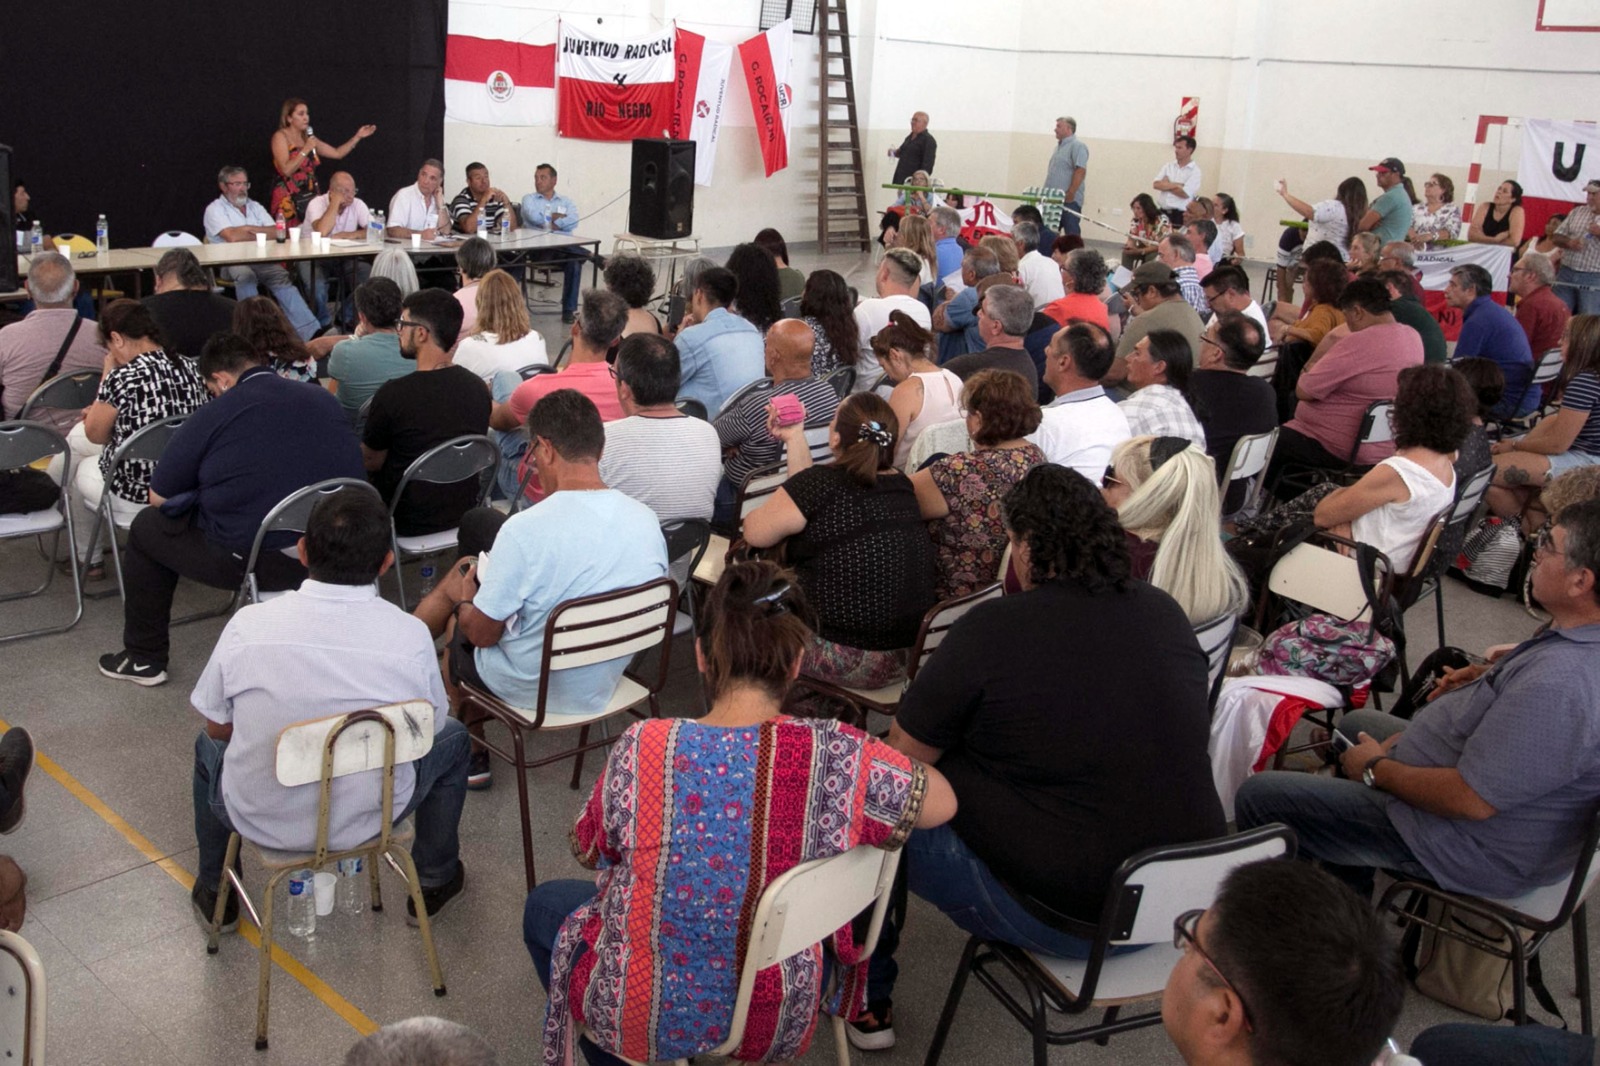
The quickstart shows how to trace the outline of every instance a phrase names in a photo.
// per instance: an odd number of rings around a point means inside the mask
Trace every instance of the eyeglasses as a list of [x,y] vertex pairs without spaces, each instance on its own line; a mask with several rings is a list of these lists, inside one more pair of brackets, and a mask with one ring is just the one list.
[[1222,983],[1226,987],[1232,992],[1239,1001],[1244,1018],[1246,1030],[1253,1033],[1254,1029],[1251,1013],[1243,997],[1233,983],[1220,971],[1215,962],[1199,943],[1196,930],[1198,922],[1205,912],[1202,908],[1181,913],[1174,921],[1173,947],[1182,950],[1189,948],[1196,952]]
[[1116,472],[1114,466],[1108,465],[1103,474],[1101,481],[1101,488],[1108,489],[1113,485],[1121,485],[1125,483],[1116,476]]
[[614,364],[607,363],[607,368],[611,378],[614,380],[619,380],[619,374]]
[[427,328],[426,324],[415,321],[402,319],[397,322],[396,326],[397,330],[409,328]]
[[248,191],[251,187],[250,181],[232,181],[223,183],[226,188],[238,188]]
[[1556,549],[1554,545],[1553,530],[1549,528],[1540,530],[1535,539],[1535,554],[1554,557],[1567,555],[1564,551]]
[[1208,335],[1202,335],[1200,339],[1204,343],[1212,345],[1220,348],[1222,347],[1221,343]]

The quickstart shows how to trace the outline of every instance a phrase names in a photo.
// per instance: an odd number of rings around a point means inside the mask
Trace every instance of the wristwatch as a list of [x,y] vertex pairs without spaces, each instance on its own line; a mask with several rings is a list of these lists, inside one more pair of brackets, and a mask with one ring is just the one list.
[[1361,780],[1366,787],[1373,789],[1377,788],[1375,780],[1375,768],[1378,763],[1385,760],[1392,759],[1391,755],[1381,754],[1368,761],[1362,773]]

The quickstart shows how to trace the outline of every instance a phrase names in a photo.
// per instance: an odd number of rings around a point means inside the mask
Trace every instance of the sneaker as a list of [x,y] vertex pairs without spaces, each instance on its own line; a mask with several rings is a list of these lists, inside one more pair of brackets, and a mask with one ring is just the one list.
[[[218,893],[215,888],[204,888],[197,881],[191,892],[191,898],[197,922],[208,932],[215,912]],[[237,931],[239,920],[239,902],[236,892],[230,892],[225,908],[221,932],[230,933]]]
[[10,834],[20,825],[25,813],[25,785],[34,763],[34,745],[27,729],[16,727],[7,731],[0,739],[0,787],[10,799],[10,805],[0,812],[0,834]]
[[102,655],[99,660],[99,671],[108,678],[128,681],[141,686],[150,687],[162,684],[168,680],[165,669],[154,664],[140,660],[127,651]]
[[[457,873],[450,881],[443,885],[431,888],[425,887],[421,890],[428,917],[433,920],[451,900],[460,895],[464,888],[464,864],[458,861]],[[407,902],[407,923],[414,927],[418,925],[414,900],[408,895]]]
[[488,789],[492,784],[492,775],[489,751],[484,750],[475,750],[470,754],[466,788],[475,791]]
[[875,1051],[886,1050],[893,1047],[896,1039],[892,1019],[892,1006],[886,1001],[879,1001],[872,1004],[857,1020],[846,1023],[846,1033],[850,1044],[856,1048],[865,1051]]

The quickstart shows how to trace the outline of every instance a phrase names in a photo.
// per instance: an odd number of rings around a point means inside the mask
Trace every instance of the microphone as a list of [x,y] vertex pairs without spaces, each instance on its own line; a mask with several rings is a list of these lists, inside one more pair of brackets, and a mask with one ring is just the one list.
[[[320,163],[315,147],[311,145],[309,154],[314,163]],[[308,125],[305,132],[308,143],[312,140],[314,136],[312,127]]]

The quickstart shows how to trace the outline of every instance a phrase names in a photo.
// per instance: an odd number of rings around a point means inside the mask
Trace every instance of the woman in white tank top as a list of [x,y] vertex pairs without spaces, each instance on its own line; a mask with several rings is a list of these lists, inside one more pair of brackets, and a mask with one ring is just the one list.
[[1432,521],[1453,503],[1456,487],[1454,456],[1471,428],[1477,400],[1462,374],[1442,364],[1408,367],[1399,374],[1392,423],[1396,451],[1351,486],[1331,492],[1318,505],[1313,516],[1318,526],[1379,549],[1399,571],[1409,566]]
[[888,400],[901,427],[895,453],[895,466],[902,469],[913,444],[924,429],[933,424],[961,419],[965,416],[960,404],[963,386],[961,379],[951,372],[938,367],[931,359],[933,336],[902,311],[891,312],[890,323],[872,339],[873,350],[885,372],[886,380],[894,385]]

